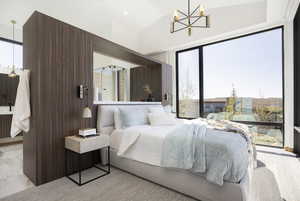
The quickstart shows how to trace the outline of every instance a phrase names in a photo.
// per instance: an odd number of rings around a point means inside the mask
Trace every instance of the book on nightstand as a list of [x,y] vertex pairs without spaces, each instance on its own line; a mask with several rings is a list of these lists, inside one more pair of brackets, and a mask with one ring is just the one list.
[[84,129],[79,129],[79,136],[85,137],[97,135],[96,130],[95,128],[86,128]]

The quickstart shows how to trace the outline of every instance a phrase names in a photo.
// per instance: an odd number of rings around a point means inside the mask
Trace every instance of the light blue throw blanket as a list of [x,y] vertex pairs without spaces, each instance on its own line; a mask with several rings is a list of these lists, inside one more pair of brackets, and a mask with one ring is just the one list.
[[195,174],[200,174],[206,177],[207,180],[213,183],[220,185],[225,181],[236,183],[240,182],[241,180],[246,174],[249,162],[248,144],[245,139],[240,135],[230,133],[209,128],[205,125],[197,124],[184,124],[166,136],[164,142],[162,151],[161,164],[162,167],[175,168],[188,170]]

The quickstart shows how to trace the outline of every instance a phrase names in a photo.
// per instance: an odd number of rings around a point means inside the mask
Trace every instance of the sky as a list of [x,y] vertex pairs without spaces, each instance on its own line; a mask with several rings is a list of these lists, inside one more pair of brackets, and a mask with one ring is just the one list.
[[[203,47],[203,70],[204,98],[227,97],[231,94],[234,85],[238,97],[253,97],[257,98],[282,97],[282,41],[281,39],[282,29],[276,29],[271,31],[261,33],[241,38]],[[193,99],[198,99],[199,95],[199,62],[198,49],[179,54],[179,85],[180,89],[189,89],[193,94]]]
[[[7,68],[8,66],[11,67],[12,65],[13,60],[12,53],[12,43],[4,42],[5,41],[0,41],[0,68],[4,68],[3,67]],[[22,68],[23,58],[22,46],[20,45],[15,45],[15,64],[16,68]]]

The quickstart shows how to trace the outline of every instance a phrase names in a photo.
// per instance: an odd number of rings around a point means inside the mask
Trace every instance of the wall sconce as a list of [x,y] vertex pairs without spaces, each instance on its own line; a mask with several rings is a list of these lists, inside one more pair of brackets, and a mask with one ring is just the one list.
[[86,86],[80,85],[78,88],[78,96],[80,99],[84,99],[85,94],[88,95],[88,87]]
[[168,93],[165,93],[164,96],[164,100],[167,101],[169,100],[169,96]]

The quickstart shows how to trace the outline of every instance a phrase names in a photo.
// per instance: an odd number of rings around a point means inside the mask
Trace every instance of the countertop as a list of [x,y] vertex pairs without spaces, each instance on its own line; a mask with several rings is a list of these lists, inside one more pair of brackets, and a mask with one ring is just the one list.
[[12,107],[12,111],[9,111],[9,106],[0,106],[0,115],[13,115],[13,111],[14,107]]

